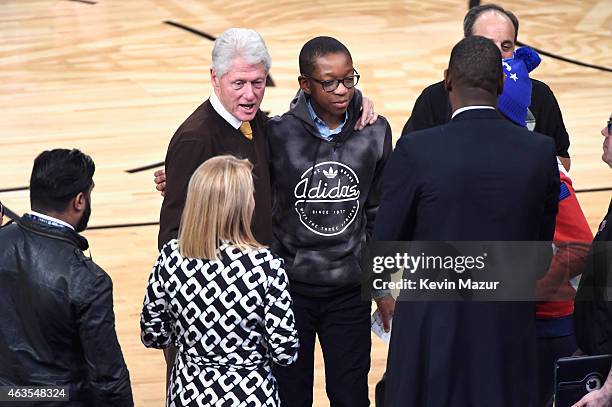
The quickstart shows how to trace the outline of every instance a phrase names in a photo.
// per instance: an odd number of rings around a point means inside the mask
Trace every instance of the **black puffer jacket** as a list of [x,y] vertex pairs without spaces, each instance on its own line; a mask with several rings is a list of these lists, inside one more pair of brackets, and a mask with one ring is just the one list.
[[47,225],[26,215],[21,220],[0,229],[0,386],[69,386],[70,402],[44,403],[45,406],[133,406],[129,376],[116,335],[112,295],[112,282],[109,276],[81,251],[88,248],[87,240],[70,229]]

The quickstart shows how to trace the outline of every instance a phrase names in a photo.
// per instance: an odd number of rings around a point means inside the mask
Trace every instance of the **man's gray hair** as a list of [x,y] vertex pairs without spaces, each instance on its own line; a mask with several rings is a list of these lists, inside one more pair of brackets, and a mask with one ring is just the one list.
[[271,66],[271,58],[263,39],[260,34],[251,29],[231,28],[223,32],[216,40],[212,52],[212,65],[219,79],[230,70],[234,59],[240,57],[249,65],[262,64],[267,74]]

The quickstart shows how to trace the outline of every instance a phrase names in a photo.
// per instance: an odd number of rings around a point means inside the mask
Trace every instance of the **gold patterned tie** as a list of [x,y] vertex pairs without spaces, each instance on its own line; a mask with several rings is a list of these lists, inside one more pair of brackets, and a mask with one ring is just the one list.
[[242,134],[249,140],[252,140],[253,137],[253,133],[249,122],[247,121],[243,121],[239,129]]

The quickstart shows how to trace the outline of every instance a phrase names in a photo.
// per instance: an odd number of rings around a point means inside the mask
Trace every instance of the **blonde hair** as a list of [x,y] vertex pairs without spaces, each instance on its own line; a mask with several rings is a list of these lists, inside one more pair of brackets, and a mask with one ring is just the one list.
[[254,206],[254,188],[252,174],[252,165],[247,159],[241,160],[231,155],[224,155],[211,158],[199,166],[193,174],[189,182],[185,204],[178,232],[179,252],[184,257],[218,260],[218,248],[222,241],[227,241],[241,250],[255,249],[263,247],[254,237],[250,227]]

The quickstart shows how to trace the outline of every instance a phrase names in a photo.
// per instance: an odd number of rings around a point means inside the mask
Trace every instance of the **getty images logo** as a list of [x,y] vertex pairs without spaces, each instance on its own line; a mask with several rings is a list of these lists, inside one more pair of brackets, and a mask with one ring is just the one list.
[[359,179],[353,170],[345,164],[333,161],[328,161],[317,164],[303,173],[294,190],[295,201],[295,208],[303,225],[315,234],[326,236],[334,236],[343,232],[355,220],[359,207]]

